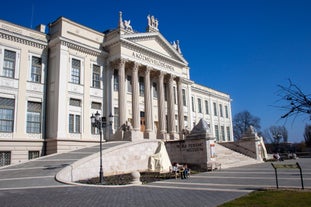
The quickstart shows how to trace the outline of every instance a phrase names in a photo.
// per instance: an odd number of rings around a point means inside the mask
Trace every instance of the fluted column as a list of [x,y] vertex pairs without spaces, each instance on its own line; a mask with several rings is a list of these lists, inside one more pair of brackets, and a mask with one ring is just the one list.
[[138,72],[139,64],[135,63],[133,64],[132,73],[132,107],[133,125],[133,130],[135,131],[139,131],[140,129],[140,121],[139,102],[139,89]]
[[159,87],[158,108],[159,126],[160,136],[159,138],[164,138],[165,132],[166,134],[165,125],[165,107],[164,102],[165,104],[164,87],[164,73],[162,72],[160,72],[158,83]]
[[168,97],[168,111],[169,127],[169,131],[171,138],[173,138],[175,131],[176,133],[175,126],[175,118],[174,101],[174,87],[173,89],[174,76],[172,75],[170,75],[168,86],[169,86]]
[[119,87],[118,100],[119,100],[118,104],[119,110],[119,126],[121,126],[125,123],[126,119],[126,109],[125,92],[125,60],[121,59],[118,63],[118,71]]
[[183,79],[179,78],[177,84],[177,88],[178,104],[178,122],[180,138],[183,138],[184,120],[184,109],[183,102],[182,85],[182,80]]
[[151,96],[150,91],[151,93],[150,80],[150,73],[151,69],[150,67],[146,67],[144,79],[145,88],[145,92],[144,96],[145,100],[145,121],[146,125],[145,132],[149,133],[150,132],[152,131],[152,120],[153,122],[152,115],[152,107]]

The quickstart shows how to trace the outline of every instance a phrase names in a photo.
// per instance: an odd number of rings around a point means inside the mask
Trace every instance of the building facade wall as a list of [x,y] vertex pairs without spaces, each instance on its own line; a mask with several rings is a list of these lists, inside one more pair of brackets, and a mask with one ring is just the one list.
[[[147,32],[139,33],[125,27],[120,23],[116,29],[105,33],[101,33],[62,17],[49,25],[48,34],[19,26],[0,20],[0,98],[14,100],[14,110],[13,127],[10,132],[0,132],[0,142],[4,143],[0,148],[0,152],[6,153],[10,152],[11,164],[27,160],[26,152],[38,150],[40,155],[68,151],[96,144],[99,140],[98,131],[91,127],[90,116],[98,112],[103,116],[108,117],[111,113],[114,117],[113,124],[104,131],[104,138],[109,141],[122,134],[122,128],[126,123],[131,126],[131,135],[132,141],[144,139],[161,139],[166,141],[183,139],[185,130],[190,130],[202,118],[206,119],[210,125],[211,131],[219,142],[233,141],[230,96],[204,86],[196,84],[191,80],[188,64],[180,52],[177,46],[170,43],[162,36],[157,27],[148,27]],[[40,133],[26,133],[29,122],[27,118],[32,110],[29,103],[41,103],[40,118]],[[3,71],[8,61],[4,56],[5,49],[16,53],[14,77],[8,78]],[[32,56],[41,58],[40,82],[31,81],[32,75]],[[214,114],[214,102],[218,113]],[[13,147],[14,143],[19,145],[18,149]],[[120,141],[126,137],[117,137]],[[123,21],[120,15],[119,22]]]
[[48,39],[47,35],[41,32],[21,27],[5,21],[0,20],[0,96],[1,100],[0,107],[0,147],[1,165],[7,163],[12,164],[17,163],[45,154],[44,149],[45,120],[46,92],[46,86],[47,64],[48,58],[47,47]]

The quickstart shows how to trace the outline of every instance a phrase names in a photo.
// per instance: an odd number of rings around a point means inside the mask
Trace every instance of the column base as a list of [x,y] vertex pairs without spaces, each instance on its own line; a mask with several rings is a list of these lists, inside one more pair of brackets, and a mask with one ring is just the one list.
[[144,135],[143,132],[139,131],[131,131],[130,135],[131,133],[131,139],[130,137],[131,141],[139,141],[144,139]]
[[145,139],[149,139],[153,140],[157,139],[157,137],[155,133],[151,131],[152,132],[144,132],[144,137]]
[[180,135],[175,132],[170,132],[169,135],[169,140],[179,140],[180,137],[178,136]]
[[169,135],[165,132],[158,132],[157,137],[157,139],[162,139],[160,140],[167,141],[168,140],[168,136],[166,135]]

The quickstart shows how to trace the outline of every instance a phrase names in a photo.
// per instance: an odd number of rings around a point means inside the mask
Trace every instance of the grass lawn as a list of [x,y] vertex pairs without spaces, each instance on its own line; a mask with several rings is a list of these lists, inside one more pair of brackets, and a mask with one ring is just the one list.
[[311,190],[263,190],[261,191],[256,191],[249,194],[245,196],[224,204],[218,207],[311,207]]

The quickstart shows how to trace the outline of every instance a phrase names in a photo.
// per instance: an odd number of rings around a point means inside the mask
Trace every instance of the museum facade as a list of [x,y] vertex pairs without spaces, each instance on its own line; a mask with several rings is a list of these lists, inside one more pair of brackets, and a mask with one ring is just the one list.
[[99,140],[98,131],[91,126],[90,116],[98,112],[105,117],[113,116],[113,122],[104,129],[105,140],[126,140],[133,141],[147,139],[158,139],[169,141],[184,139],[185,136],[201,118],[205,119],[209,125],[211,135],[219,142],[233,141],[231,106],[231,100],[229,95],[195,83],[190,78],[190,70],[188,63],[182,55],[178,41],[170,42],[163,37],[159,30],[158,20],[153,16],[148,15],[146,32],[138,32],[134,31],[129,21],[124,20],[120,11],[118,25],[115,29],[104,32],[99,32],[62,17],[49,24],[47,30],[44,25],[39,25],[35,30],[23,27],[0,19],[0,166],[18,163],[44,155],[68,151],[97,144]]

